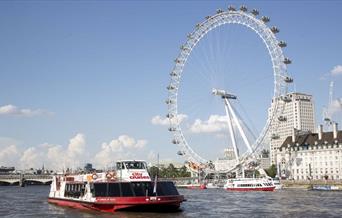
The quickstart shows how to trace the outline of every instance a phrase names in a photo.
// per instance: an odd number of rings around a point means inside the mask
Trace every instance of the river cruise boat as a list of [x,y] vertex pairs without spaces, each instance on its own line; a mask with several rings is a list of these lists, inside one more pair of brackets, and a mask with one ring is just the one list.
[[224,184],[224,189],[231,191],[274,191],[275,187],[275,186],[272,182],[267,180],[268,179],[254,178],[241,178],[239,179],[228,179],[225,185]]
[[177,210],[184,200],[184,196],[179,194],[172,181],[157,181],[157,179],[151,179],[148,173],[145,161],[129,160],[126,161],[117,161],[115,170],[105,172],[86,174],[64,175],[57,175],[53,177],[49,195],[48,202],[53,204],[81,209],[94,210],[105,212],[113,212],[126,209],[154,211]]
[[275,190],[279,190],[283,188],[283,186],[280,182],[280,179],[278,178],[269,178],[268,181],[272,182],[275,187]]

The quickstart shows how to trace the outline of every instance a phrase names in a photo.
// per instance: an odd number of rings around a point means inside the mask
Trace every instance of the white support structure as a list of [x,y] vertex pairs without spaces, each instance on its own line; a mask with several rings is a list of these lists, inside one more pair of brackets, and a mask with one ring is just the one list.
[[244,132],[238,119],[230,103],[226,97],[225,100],[224,98],[226,104],[229,108],[235,122],[235,124],[236,124],[241,136],[242,136],[242,138],[248,149],[251,154],[252,152],[253,151],[251,146],[247,138],[245,133]]
[[244,131],[243,130],[238,118],[235,112],[234,111],[229,99],[234,99],[238,98],[236,96],[225,91],[226,90],[213,89],[212,92],[213,95],[220,96],[224,101],[226,114],[227,116],[228,127],[234,151],[235,157],[238,164],[240,161],[240,157],[238,148],[236,142],[235,131],[234,133],[233,124],[237,127],[240,134],[245,144],[248,149],[249,153],[252,153],[252,148],[250,144]]
[[235,134],[233,130],[232,120],[230,114],[228,104],[229,106],[229,102],[226,98],[225,101],[226,99],[225,104],[225,108],[227,117],[228,125],[229,130],[230,134],[233,147],[236,160],[238,161],[239,159],[238,149],[236,145],[236,141]]

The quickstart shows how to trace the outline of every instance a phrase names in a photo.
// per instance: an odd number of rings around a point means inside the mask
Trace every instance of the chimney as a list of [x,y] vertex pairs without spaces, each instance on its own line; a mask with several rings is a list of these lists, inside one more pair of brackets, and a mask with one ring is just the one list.
[[323,125],[319,125],[318,130],[318,140],[322,140],[323,129]]
[[334,122],[333,125],[333,138],[336,139],[337,139],[338,128],[338,124]]
[[295,127],[294,129],[293,127],[292,134],[292,143],[295,143],[296,131]]

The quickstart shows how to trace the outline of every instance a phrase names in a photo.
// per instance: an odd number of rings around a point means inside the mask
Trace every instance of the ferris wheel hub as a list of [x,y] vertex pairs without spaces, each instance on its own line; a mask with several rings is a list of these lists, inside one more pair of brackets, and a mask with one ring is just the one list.
[[212,94],[215,95],[220,96],[225,99],[237,99],[237,96],[227,92],[224,90],[217,89],[213,88],[212,90]]

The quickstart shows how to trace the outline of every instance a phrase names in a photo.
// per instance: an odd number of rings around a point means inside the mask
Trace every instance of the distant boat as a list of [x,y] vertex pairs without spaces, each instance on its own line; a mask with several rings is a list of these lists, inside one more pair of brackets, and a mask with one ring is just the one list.
[[228,179],[225,185],[224,184],[224,189],[228,190],[229,191],[274,191],[275,187],[275,185],[270,181],[266,179],[256,178],[241,178],[239,179]]
[[196,184],[189,184],[181,185],[177,185],[177,188],[181,188],[192,189],[207,189],[207,186],[204,184],[194,183]]
[[312,190],[321,191],[342,191],[338,186],[330,185],[313,185],[312,188]]
[[216,184],[212,183],[208,183],[206,186],[207,189],[214,189],[223,188],[221,187]]
[[282,189],[283,188],[282,184],[281,184],[279,179],[271,178],[267,179],[272,182],[275,187],[276,190]]

